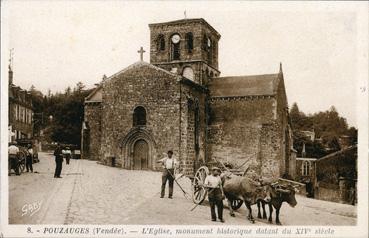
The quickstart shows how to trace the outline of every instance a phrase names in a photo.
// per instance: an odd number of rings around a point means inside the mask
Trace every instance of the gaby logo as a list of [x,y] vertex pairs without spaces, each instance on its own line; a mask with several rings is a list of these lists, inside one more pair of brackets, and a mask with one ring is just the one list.
[[22,215],[20,216],[24,216],[27,215],[32,216],[37,212],[40,210],[42,203],[42,201],[38,201],[28,204],[26,204],[22,206]]

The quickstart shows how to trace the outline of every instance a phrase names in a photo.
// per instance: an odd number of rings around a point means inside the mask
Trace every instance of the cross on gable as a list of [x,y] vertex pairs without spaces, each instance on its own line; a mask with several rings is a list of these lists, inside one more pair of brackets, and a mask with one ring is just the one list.
[[141,47],[139,51],[137,51],[140,55],[140,60],[143,61],[143,53],[147,52],[142,48],[144,47]]

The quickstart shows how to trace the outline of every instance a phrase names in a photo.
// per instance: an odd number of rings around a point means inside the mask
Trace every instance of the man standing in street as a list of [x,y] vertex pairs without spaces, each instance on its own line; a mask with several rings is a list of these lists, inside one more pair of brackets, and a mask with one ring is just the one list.
[[209,175],[205,178],[204,185],[209,191],[208,192],[208,198],[210,205],[211,215],[211,219],[212,221],[216,221],[216,216],[215,207],[217,207],[217,211],[219,220],[223,223],[224,222],[223,215],[223,201],[225,198],[221,178],[220,179],[221,170],[217,167],[213,167],[212,170],[212,174]]
[[162,164],[164,169],[162,176],[161,194],[161,198],[163,198],[165,194],[165,189],[167,181],[169,182],[169,194],[168,198],[172,199],[173,193],[173,186],[175,177],[175,169],[177,168],[178,164],[177,160],[174,158],[173,157],[173,151],[171,150],[170,149],[167,153],[167,157],[166,157],[161,160],[158,161],[163,163]]
[[68,146],[63,150],[62,151],[62,152],[64,156],[66,159],[66,163],[68,166],[70,161],[71,155],[71,151],[69,147]]
[[11,171],[11,169],[14,169],[16,175],[20,175],[19,171],[18,160],[19,149],[16,145],[16,142],[11,142],[8,148],[8,174],[10,177]]
[[33,149],[31,144],[30,143],[27,147],[26,165],[27,172],[31,171],[32,174],[33,172],[33,165],[32,167],[33,161]]
[[58,142],[57,147],[54,152],[55,159],[56,165],[54,176],[54,178],[61,178],[60,176],[62,168],[63,158],[62,149],[59,143]]

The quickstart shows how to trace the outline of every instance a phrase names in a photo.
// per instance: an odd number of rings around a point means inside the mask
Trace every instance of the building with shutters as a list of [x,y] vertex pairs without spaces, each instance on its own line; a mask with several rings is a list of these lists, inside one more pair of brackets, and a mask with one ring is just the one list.
[[31,139],[33,135],[33,110],[32,99],[30,93],[23,89],[13,83],[13,71],[11,66],[9,64],[8,75],[9,82],[8,89],[9,102],[8,115],[8,136],[9,134],[8,140],[9,142],[24,139]]
[[288,112],[288,106],[282,67],[273,74],[245,76],[220,77],[221,72],[218,66],[218,45],[221,35],[208,23],[203,19],[185,19],[162,23],[150,24],[150,63],[141,60],[102,80],[92,93],[85,100],[85,116],[82,131],[82,157],[86,159],[98,160],[110,165],[113,157],[116,164],[126,169],[144,169],[155,170],[160,168],[156,162],[169,150],[173,150],[186,174],[192,174],[202,164],[210,163],[215,157],[218,161],[229,162],[236,166],[250,167],[250,174],[268,177],[289,176],[291,169],[291,151],[292,141]]

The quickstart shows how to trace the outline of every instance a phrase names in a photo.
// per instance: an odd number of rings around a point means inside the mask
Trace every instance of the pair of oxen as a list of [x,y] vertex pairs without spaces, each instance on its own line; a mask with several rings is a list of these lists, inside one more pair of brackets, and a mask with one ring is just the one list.
[[[272,223],[273,206],[276,211],[276,224],[281,225],[279,218],[280,209],[283,202],[287,202],[291,207],[295,207],[297,203],[295,196],[298,185],[287,184],[283,184],[277,181],[273,183],[261,180],[255,181],[244,176],[238,176],[226,173],[222,175],[223,188],[226,198],[227,198],[231,216],[235,216],[231,203],[235,200],[242,200],[245,204],[248,210],[248,214],[247,219],[253,223],[255,222],[252,213],[251,205],[257,204],[258,208],[258,218],[267,219],[265,208],[265,204],[269,206],[269,215],[268,222]],[[263,209],[263,216],[261,216],[260,207]]]

